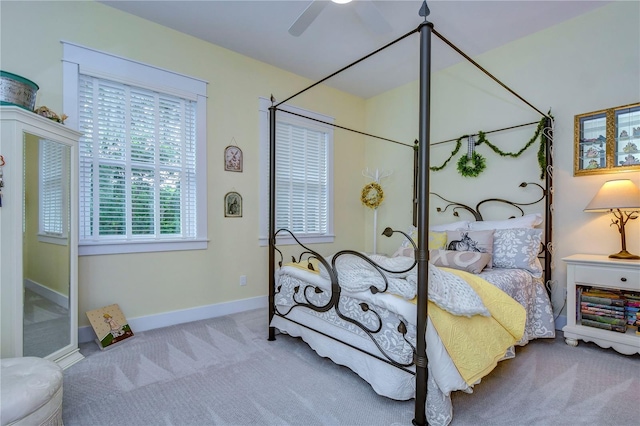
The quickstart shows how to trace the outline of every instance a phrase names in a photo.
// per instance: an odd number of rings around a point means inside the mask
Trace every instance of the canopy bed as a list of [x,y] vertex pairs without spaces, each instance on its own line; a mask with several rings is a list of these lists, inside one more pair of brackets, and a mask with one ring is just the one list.
[[[457,390],[469,392],[501,360],[515,356],[514,345],[523,345],[532,339],[555,336],[553,315],[546,287],[550,282],[552,261],[551,117],[541,112],[505,85],[438,33],[426,18],[429,12],[425,1],[419,13],[425,18],[418,28],[279,103],[273,99],[270,109],[269,340],[275,340],[276,331],[303,338],[317,353],[351,369],[367,381],[378,394],[401,400],[415,398],[414,424],[448,424],[452,417],[450,393]],[[419,136],[414,152],[414,229],[407,232],[386,228],[383,235],[404,238],[395,256],[367,255],[355,250],[342,250],[327,258],[300,243],[291,231],[275,227],[275,163],[277,113],[287,113],[281,105],[316,85],[415,33],[420,34],[420,81]],[[538,129],[542,149],[538,154],[544,186],[536,183],[521,183],[522,188],[533,184],[542,194],[534,200],[524,203],[492,198],[481,201],[474,208],[429,192],[430,157],[430,62],[432,33],[439,38],[500,85],[542,116]],[[474,221],[461,220],[444,226],[429,226],[430,197],[439,205],[470,214]],[[484,220],[481,209],[489,203],[503,203],[518,212],[520,217],[494,221]],[[301,253],[286,264],[277,245],[277,237],[285,235],[299,242]],[[521,206],[544,203],[544,212],[526,215]],[[488,246],[481,250],[470,250],[482,234]],[[351,129],[342,128],[380,139],[384,138]],[[513,251],[514,242],[518,247],[516,256]]]

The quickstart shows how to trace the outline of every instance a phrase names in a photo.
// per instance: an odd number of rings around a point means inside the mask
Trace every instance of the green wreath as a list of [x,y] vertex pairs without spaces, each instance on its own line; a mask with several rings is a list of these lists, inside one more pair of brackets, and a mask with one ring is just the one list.
[[457,164],[457,169],[462,176],[467,177],[477,177],[486,167],[486,163],[485,159],[481,155],[474,151],[470,160],[466,155],[465,155],[460,158]]

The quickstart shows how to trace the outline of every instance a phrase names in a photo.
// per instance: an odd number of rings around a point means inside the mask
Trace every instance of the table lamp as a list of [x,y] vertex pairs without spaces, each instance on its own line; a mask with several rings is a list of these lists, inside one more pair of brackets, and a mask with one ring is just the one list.
[[595,196],[583,211],[588,212],[609,212],[613,214],[616,219],[611,219],[611,225],[616,225],[621,236],[622,250],[618,253],[609,255],[609,258],[620,259],[640,259],[640,256],[629,253],[626,249],[626,243],[625,226],[628,220],[637,219],[640,211],[640,189],[629,179],[606,181]]

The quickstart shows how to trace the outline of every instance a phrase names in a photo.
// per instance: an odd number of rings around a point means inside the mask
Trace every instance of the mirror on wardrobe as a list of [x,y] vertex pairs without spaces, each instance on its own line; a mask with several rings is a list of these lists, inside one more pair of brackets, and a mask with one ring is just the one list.
[[71,344],[70,285],[70,247],[69,224],[71,179],[70,172],[71,151],[68,145],[39,137],[26,133],[24,139],[23,250],[23,287],[24,297],[23,320],[23,356],[45,357]]

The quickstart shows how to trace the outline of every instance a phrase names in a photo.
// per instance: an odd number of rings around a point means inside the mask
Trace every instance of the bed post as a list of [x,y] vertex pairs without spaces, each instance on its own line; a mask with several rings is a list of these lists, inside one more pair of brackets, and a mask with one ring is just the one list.
[[552,266],[554,261],[553,256],[553,236],[552,232],[553,218],[553,158],[552,154],[553,150],[553,121],[549,114],[546,118],[545,125],[541,137],[545,139],[545,149],[546,168],[543,172],[545,177],[545,229],[544,270],[545,287],[549,293],[552,279]]
[[270,132],[269,169],[270,171],[269,176],[270,180],[269,185],[269,274],[269,325],[268,340],[271,341],[275,340],[275,328],[270,325],[275,313],[275,228],[275,173],[276,127],[276,107],[273,105],[275,100],[272,94],[271,99],[272,104],[269,108]]
[[434,25],[426,20],[430,12],[425,0],[418,14],[424,17],[424,22],[419,26],[420,36],[420,73],[419,118],[419,140],[418,155],[419,159],[418,194],[418,249],[416,254],[418,286],[417,293],[417,344],[414,359],[416,367],[416,392],[414,425],[426,425],[426,414],[425,416],[428,373],[427,367],[428,363],[426,352],[427,306],[428,288],[428,239],[429,213],[429,162],[430,104],[430,67],[431,45],[431,31]]

